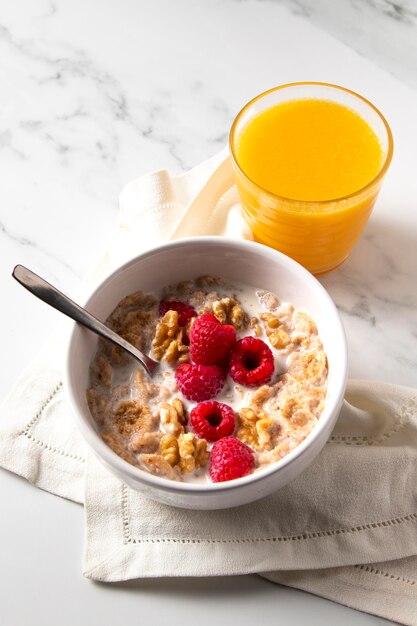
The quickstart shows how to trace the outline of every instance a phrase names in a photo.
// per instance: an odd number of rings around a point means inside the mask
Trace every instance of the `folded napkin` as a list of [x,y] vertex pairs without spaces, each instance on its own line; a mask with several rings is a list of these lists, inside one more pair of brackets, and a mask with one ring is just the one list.
[[[152,501],[121,483],[92,456],[78,433],[67,405],[62,381],[63,353],[62,329],[16,383],[0,409],[0,465],[50,492],[84,504],[86,513],[85,577],[107,582],[157,576],[195,576],[258,573],[272,581],[305,590],[355,608],[405,624],[417,625],[417,390],[374,382],[350,381],[341,415],[328,443],[313,465],[291,484],[259,502],[234,509],[207,512],[178,510]],[[109,251],[84,282],[81,292],[86,293],[119,263],[161,242],[189,235],[221,235],[250,237],[243,223],[228,155],[225,151],[182,176],[171,177],[166,171],[155,172],[132,182],[122,191],[119,227]]]

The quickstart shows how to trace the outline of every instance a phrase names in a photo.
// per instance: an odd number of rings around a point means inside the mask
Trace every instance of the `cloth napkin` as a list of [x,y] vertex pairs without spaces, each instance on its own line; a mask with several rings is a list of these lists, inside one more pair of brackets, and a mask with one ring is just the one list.
[[[75,426],[66,401],[62,377],[64,346],[61,328],[37,359],[26,369],[0,408],[0,465],[26,478],[40,488],[84,504],[86,515],[86,541],[83,572],[87,578],[109,582],[157,576],[197,576],[258,573],[276,583],[302,589],[346,605],[408,625],[417,625],[417,390],[367,381],[350,381],[341,414],[328,443],[313,465],[291,484],[259,502],[234,509],[206,512],[175,509],[155,502],[123,485],[90,453]],[[173,177],[163,170],[132,181],[121,193],[119,226],[108,252],[91,272],[82,286],[80,298],[121,262],[163,241],[189,235],[221,235],[250,237],[242,218],[227,151],[223,152],[185,174]]]

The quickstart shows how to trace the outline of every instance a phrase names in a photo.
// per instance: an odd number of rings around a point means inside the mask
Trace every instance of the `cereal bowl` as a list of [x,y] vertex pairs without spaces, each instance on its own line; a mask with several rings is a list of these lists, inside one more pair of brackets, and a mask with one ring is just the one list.
[[82,434],[91,448],[108,469],[126,484],[152,498],[169,505],[185,508],[207,510],[239,506],[259,499],[277,490],[298,476],[318,455],[330,435],[342,404],[347,378],[347,351],[344,330],[336,307],[322,285],[299,264],[277,251],[253,242],[215,237],[197,237],[179,240],[143,253],[117,269],[96,288],[85,304],[85,308],[100,319],[107,319],[119,302],[129,294],[141,290],[146,293],[160,291],[164,286],[195,279],[203,275],[218,276],[231,284],[244,282],[248,286],[277,294],[281,301],[289,302],[299,309],[308,311],[315,322],[327,359],[328,369],[327,390],[323,409],[311,432],[282,458],[246,476],[222,482],[179,482],[150,473],[129,463],[111,449],[101,438],[98,427],[89,410],[86,394],[89,383],[90,365],[97,349],[97,337],[78,325],[74,325],[69,342],[65,381],[72,410]]

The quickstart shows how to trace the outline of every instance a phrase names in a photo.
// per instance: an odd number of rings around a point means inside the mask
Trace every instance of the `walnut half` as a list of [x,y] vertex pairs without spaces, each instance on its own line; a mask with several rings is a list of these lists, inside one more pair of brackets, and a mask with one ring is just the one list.
[[238,301],[230,297],[226,297],[219,300],[214,301],[210,307],[213,314],[222,324],[232,324],[237,331],[247,327],[249,322],[249,318],[246,312],[242,308]]
[[172,435],[164,435],[161,440],[161,454],[165,461],[169,463],[171,467],[178,467],[182,473],[189,473],[203,466],[207,463],[209,456],[207,449],[207,444],[205,440],[197,438],[193,433],[181,433],[178,438]]
[[160,407],[160,417],[161,423],[167,433],[177,438],[184,433],[184,426],[186,422],[186,417],[183,405],[179,398],[173,398],[171,404],[167,403],[162,403]]
[[168,310],[165,314],[158,322],[156,329],[155,336],[152,343],[153,353],[154,357],[158,360],[164,360],[170,362],[186,362],[190,359],[188,355],[189,351],[187,336],[187,328],[178,326],[178,312],[173,310]]
[[180,458],[179,465],[182,473],[188,473],[203,466],[207,463],[209,456],[206,440],[197,438],[193,433],[186,433],[179,436],[178,441],[178,446]]
[[261,318],[264,323],[265,327],[265,331],[270,342],[273,347],[277,349],[282,349],[286,347],[290,342],[290,337],[285,327],[276,316],[269,312],[261,314]]
[[247,444],[257,450],[267,450],[271,449],[271,436],[269,432],[270,427],[274,424],[274,419],[261,410],[257,411],[251,408],[242,408],[238,414],[238,424],[237,437]]

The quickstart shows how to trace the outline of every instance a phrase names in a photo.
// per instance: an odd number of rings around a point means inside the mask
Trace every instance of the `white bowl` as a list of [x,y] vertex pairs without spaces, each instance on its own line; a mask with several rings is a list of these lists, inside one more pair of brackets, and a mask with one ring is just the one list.
[[335,424],[343,399],[347,377],[347,350],[344,330],[336,307],[323,287],[306,269],[288,257],[272,249],[256,243],[217,237],[198,237],[175,241],[142,254],[119,268],[98,287],[85,303],[85,308],[104,321],[124,296],[140,289],[145,292],[154,291],[166,285],[208,274],[220,276],[232,282],[237,281],[271,291],[280,298],[308,311],[315,321],[327,355],[329,367],[328,388],[325,406],[317,424],[307,438],[279,462],[268,466],[256,473],[233,481],[209,484],[182,483],[154,476],[131,465],[114,453],[101,439],[89,410],[86,399],[90,364],[97,346],[97,336],[75,324],[68,348],[66,375],[66,385],[74,415],[85,439],[105,466],[124,482],[154,499],[173,506],[195,509],[218,509],[238,506],[261,498],[275,491],[295,478],[314,460],[325,444]]

